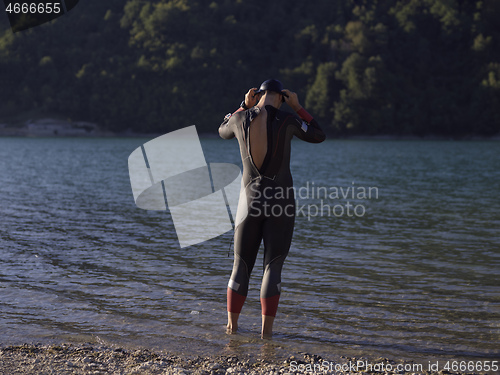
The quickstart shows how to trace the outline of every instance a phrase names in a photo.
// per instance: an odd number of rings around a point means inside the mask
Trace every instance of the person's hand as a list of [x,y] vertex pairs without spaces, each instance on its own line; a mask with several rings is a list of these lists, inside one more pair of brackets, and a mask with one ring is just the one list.
[[300,104],[296,93],[291,91],[287,89],[282,90],[288,96],[284,96],[285,100],[285,101],[295,112],[299,111],[302,107]]
[[246,93],[245,98],[245,105],[247,108],[251,108],[255,106],[260,98],[261,94],[256,94],[257,88],[252,88]]

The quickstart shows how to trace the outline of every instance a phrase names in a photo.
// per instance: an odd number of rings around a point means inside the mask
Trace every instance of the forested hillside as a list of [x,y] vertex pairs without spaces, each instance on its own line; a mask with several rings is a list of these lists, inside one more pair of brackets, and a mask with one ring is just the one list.
[[302,103],[331,134],[455,135],[491,135],[500,133],[500,0],[434,0],[339,0],[335,1],[235,0],[208,1],[194,0],[84,0],[68,14],[49,23],[26,31],[13,34],[4,15],[0,19],[0,120],[27,111],[61,114],[71,119],[93,121],[113,131],[129,129],[141,132],[165,132],[194,124],[202,131],[215,131],[225,114],[236,109],[248,88],[257,86],[266,78],[276,78],[298,93]]

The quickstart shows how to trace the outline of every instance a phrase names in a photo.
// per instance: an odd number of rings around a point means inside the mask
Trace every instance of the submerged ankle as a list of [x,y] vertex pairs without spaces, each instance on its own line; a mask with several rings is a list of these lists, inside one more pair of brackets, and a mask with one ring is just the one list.
[[233,324],[234,325],[228,324],[227,327],[227,331],[225,331],[229,334],[232,334],[237,332],[238,328],[238,326]]

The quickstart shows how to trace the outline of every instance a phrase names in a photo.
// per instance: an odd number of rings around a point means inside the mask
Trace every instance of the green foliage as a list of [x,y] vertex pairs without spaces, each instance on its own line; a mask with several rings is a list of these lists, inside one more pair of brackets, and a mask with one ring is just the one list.
[[13,35],[5,19],[0,22],[0,117],[33,110],[61,114],[70,118],[94,121],[112,130],[132,129],[143,132],[165,132],[195,123],[203,131],[215,132],[224,114],[235,109],[248,89],[271,77],[281,79],[287,87],[297,92],[302,103],[328,131],[338,134],[439,134],[443,135],[494,134],[500,132],[500,29],[498,25],[500,2],[496,0],[471,1],[457,0],[348,0],[316,2],[313,7],[306,2],[297,2],[292,6],[285,0],[247,2],[230,0],[208,2],[196,0],[87,0],[65,16],[45,25]]
[[315,81],[311,86],[307,93],[305,104],[307,108],[311,110],[316,115],[322,118],[327,118],[332,116],[332,110],[331,103],[334,102],[334,97],[335,93],[330,89],[335,86],[335,73],[337,66],[335,62],[326,62],[318,65]]

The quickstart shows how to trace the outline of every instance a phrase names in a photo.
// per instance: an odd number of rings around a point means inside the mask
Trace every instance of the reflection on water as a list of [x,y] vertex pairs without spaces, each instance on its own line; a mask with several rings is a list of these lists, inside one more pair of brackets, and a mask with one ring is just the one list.
[[[240,322],[242,334],[225,336],[225,291],[233,260],[227,256],[232,233],[180,250],[169,213],[143,211],[134,206],[127,168],[127,157],[144,139],[4,139],[0,139],[0,281],[1,343],[52,341],[104,341],[189,352],[246,353],[271,356],[304,349],[325,354],[378,353],[402,357],[431,356],[495,357],[499,355],[500,311],[498,268],[500,261],[500,214],[498,196],[500,181],[500,148],[493,142],[326,141],[318,146],[294,141],[292,170],[296,188],[310,184],[327,187],[377,187],[378,197],[370,199],[299,199],[298,205],[362,205],[366,212],[363,216],[297,216],[293,245],[284,267],[282,294],[274,341],[267,343],[259,339],[260,323],[259,287],[262,270],[260,255]],[[208,162],[240,162],[236,142],[208,139],[202,143]]]

